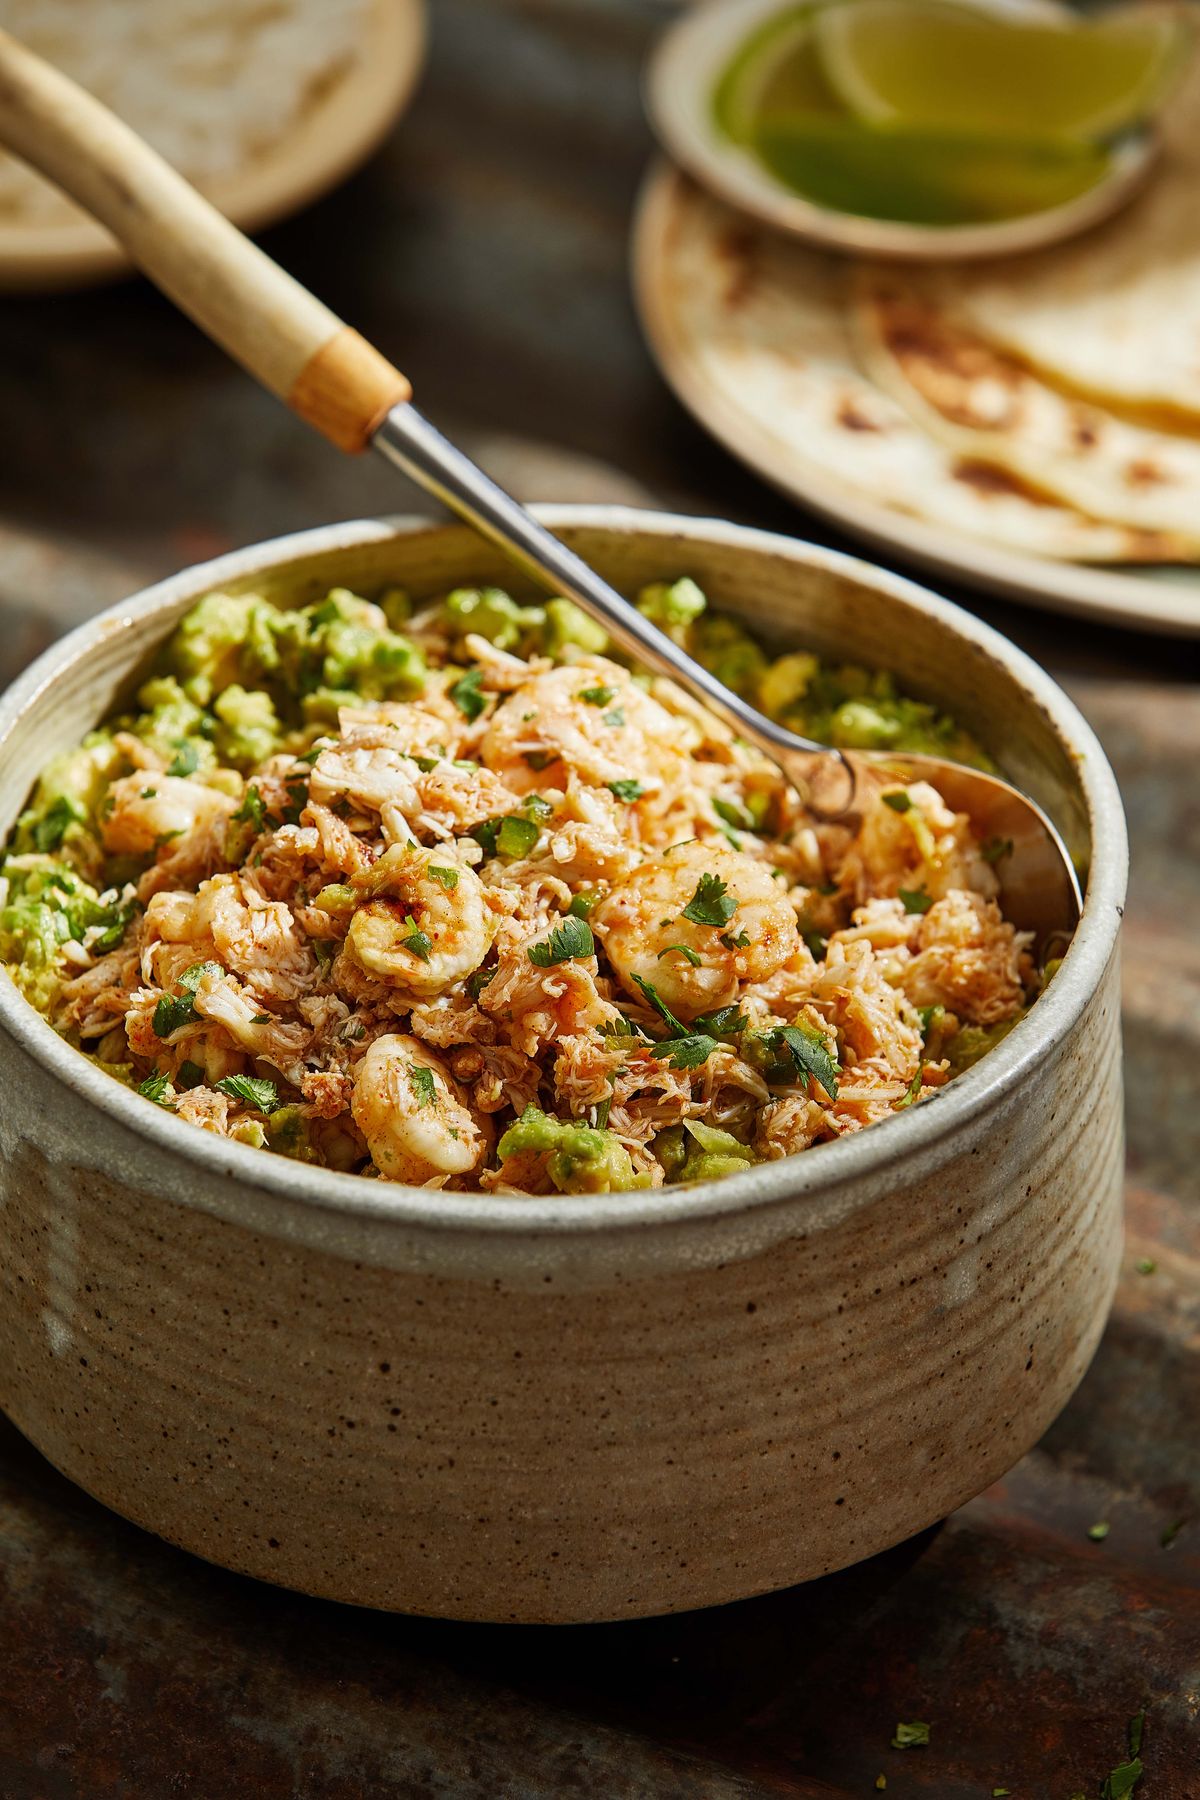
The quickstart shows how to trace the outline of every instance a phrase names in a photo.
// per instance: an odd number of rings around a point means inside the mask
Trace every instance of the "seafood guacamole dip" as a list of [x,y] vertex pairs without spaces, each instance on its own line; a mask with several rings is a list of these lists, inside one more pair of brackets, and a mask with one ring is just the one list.
[[[569,601],[525,607],[500,590],[460,590],[415,609],[398,590],[371,602],[337,588],[317,604],[285,610],[255,595],[210,594],[182,620],[128,707],[45,770],[0,865],[0,956],[23,994],[69,1042],[146,1099],[204,1130],[338,1171],[455,1190],[598,1193],[715,1177],[806,1150],[922,1101],[995,1043],[1027,1008],[1041,982],[1024,937],[1003,919],[994,898],[1004,844],[980,843],[930,786],[878,783],[855,828],[813,822],[777,770],[669,682],[632,672]],[[842,744],[980,755],[952,722],[865,669],[824,667],[804,651],[772,660],[687,579],[645,589],[637,604],[728,683],[804,733]]]

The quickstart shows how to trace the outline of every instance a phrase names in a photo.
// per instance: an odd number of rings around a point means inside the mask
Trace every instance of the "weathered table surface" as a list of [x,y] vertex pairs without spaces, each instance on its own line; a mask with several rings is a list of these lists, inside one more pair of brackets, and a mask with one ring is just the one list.
[[[1135,870],[1125,938],[1130,1166],[1128,1255],[1115,1313],[1094,1367],[1062,1418],[1013,1474],[931,1533],[822,1583],[705,1614],[583,1630],[475,1628],[367,1614],[289,1595],[209,1568],[135,1530],[73,1489],[7,1426],[0,1426],[0,1793],[2,1800],[260,1796],[605,1796],[868,1795],[885,1773],[888,1793],[972,1800],[1001,1788],[1027,1800],[1090,1799],[1124,1753],[1127,1718],[1145,1706],[1145,1800],[1200,1798],[1200,726],[1196,647],[1070,624],[962,595],[1062,678],[1105,740],[1129,804]],[[640,342],[626,293],[625,241],[631,204],[649,149],[637,106],[636,67],[663,10],[641,0],[448,0],[435,6],[433,60],[416,110],[378,158],[346,188],[269,237],[270,248],[411,372],[423,404],[529,497],[651,500],[828,538],[822,526],[774,498],[691,426],[659,381]],[[0,304],[0,671],[6,679],[68,624],[149,578],[229,546],[342,515],[416,507],[382,469],[341,461],[262,395],[142,284],[87,295]],[[898,1752],[888,1744],[898,1719],[932,1722],[930,1747]]]

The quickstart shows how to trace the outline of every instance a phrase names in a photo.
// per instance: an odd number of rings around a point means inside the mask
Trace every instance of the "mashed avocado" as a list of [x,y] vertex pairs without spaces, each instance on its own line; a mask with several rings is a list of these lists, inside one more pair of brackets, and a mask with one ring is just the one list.
[[564,1122],[531,1105],[526,1107],[520,1119],[503,1134],[498,1147],[501,1162],[524,1156],[539,1157],[551,1182],[561,1192],[574,1194],[624,1191],[649,1185],[649,1177],[635,1175],[628,1153],[612,1133],[572,1121]]

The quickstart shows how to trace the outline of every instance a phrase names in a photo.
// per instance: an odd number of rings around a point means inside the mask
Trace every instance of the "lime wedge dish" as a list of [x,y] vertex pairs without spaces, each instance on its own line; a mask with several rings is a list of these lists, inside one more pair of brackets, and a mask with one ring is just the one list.
[[1099,185],[1111,170],[1114,147],[1137,132],[1164,102],[1186,63],[1194,36],[1183,16],[1140,3],[1088,20],[944,0],[839,0],[781,10],[752,32],[724,67],[712,93],[713,118],[721,135],[751,156],[781,186],[826,210],[922,225],[957,226],[1005,221],[1064,205]]

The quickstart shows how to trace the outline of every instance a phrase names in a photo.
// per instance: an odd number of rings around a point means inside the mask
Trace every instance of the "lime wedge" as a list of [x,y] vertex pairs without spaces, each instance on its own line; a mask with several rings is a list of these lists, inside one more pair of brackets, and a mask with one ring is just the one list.
[[949,226],[1004,220],[1063,204],[1095,185],[1108,170],[1108,152],[1100,146],[1070,139],[999,139],[905,128],[874,129],[856,120],[763,118],[758,123],[753,146],[765,167],[785,186],[829,210],[924,225]]
[[840,115],[844,109],[825,76],[813,32],[814,5],[792,7],[769,20],[748,38],[721,76],[713,95],[713,110],[718,124],[733,141],[744,144],[752,137],[757,119],[765,112],[778,116]]
[[1180,16],[1141,6],[1115,11],[1093,21],[1013,17],[947,0],[849,0],[820,10],[813,23],[813,37],[828,82],[851,112],[870,124],[966,131],[973,134],[1105,137],[1146,118],[1162,100],[1191,43],[1191,32]]

